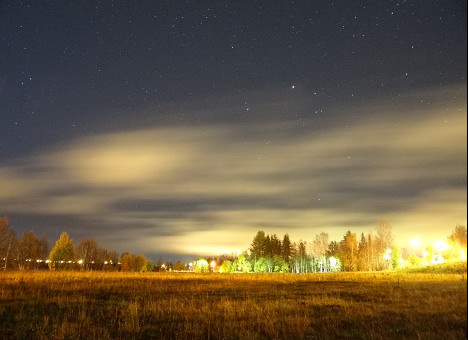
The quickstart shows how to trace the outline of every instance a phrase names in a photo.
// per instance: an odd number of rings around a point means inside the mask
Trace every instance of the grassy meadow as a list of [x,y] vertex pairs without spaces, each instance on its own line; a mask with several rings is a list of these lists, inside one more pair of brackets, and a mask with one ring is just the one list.
[[467,339],[467,287],[466,274],[416,273],[389,273],[263,274],[126,273],[84,272],[1,272],[0,277],[0,339],[166,339],[342,339],[415,339],[433,340]]

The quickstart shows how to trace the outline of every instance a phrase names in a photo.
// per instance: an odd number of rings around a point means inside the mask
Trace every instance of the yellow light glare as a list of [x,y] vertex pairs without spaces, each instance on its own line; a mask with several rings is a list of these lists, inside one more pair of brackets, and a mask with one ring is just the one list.
[[208,264],[208,262],[204,259],[199,259],[198,262],[200,266],[207,266]]
[[414,237],[412,239],[411,237],[410,243],[411,247],[417,248],[418,247],[422,245],[422,242],[420,238]]
[[442,252],[447,250],[451,247],[450,246],[446,241],[442,240],[436,240],[434,243],[434,247],[437,251]]
[[466,261],[467,259],[467,248],[461,248],[460,251],[460,259]]

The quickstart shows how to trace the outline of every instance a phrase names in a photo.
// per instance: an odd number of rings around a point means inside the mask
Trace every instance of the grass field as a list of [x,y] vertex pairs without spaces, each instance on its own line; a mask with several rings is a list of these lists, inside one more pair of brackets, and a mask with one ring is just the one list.
[[0,277],[0,339],[184,339],[416,339],[433,340],[467,339],[467,287],[466,274],[394,273],[277,274],[223,274],[159,273],[137,274],[91,272],[1,272]]

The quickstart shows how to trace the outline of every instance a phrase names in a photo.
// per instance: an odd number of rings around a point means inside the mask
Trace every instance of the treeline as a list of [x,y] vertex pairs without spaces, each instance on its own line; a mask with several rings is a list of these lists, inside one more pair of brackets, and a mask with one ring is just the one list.
[[152,271],[154,268],[153,262],[142,255],[137,256],[129,253],[124,253],[119,256],[117,252],[108,250],[99,246],[96,240],[89,238],[83,239],[79,244],[75,246],[73,241],[67,233],[63,232],[58,239],[53,247],[50,249],[46,238],[40,238],[31,231],[24,232],[18,239],[14,230],[10,225],[7,217],[0,217],[0,269],[38,270],[39,269],[62,270],[89,270],[124,271]]
[[[327,233],[323,232],[316,235],[315,239],[311,242],[302,241],[292,242],[288,234],[284,235],[281,240],[276,234],[269,235],[262,231],[258,231],[251,243],[249,250],[244,255],[250,264],[250,270],[254,272],[284,272],[303,273],[326,272],[335,271],[380,270],[398,266],[398,260],[396,255],[389,259],[385,255],[393,246],[392,228],[388,222],[380,222],[376,229],[375,234],[361,235],[359,242],[355,233],[348,231],[340,242],[330,241]],[[239,269],[234,266],[231,270],[235,271]],[[397,251],[392,253],[397,255]]]
[[216,262],[221,272],[245,272],[268,273],[280,272],[305,273],[340,271],[371,270],[379,270],[397,266],[398,260],[395,255],[391,258],[386,257],[389,248],[393,246],[392,228],[388,222],[381,222],[376,229],[375,234],[361,235],[359,243],[355,234],[348,230],[340,242],[330,241],[327,233],[319,233],[311,243],[301,240],[293,243],[287,233],[281,239],[275,234],[270,235],[261,230],[257,232],[251,243],[249,250],[235,259],[222,259]]
[[427,246],[422,249],[417,250],[400,249],[394,242],[391,224],[381,220],[373,232],[366,234],[362,233],[358,236],[348,230],[341,241],[330,241],[327,233],[319,233],[312,242],[303,241],[291,242],[289,235],[285,234],[281,239],[275,234],[269,235],[262,231],[258,231],[251,243],[250,249],[237,257],[227,255],[217,258],[200,259],[195,261],[194,270],[198,272],[218,271],[223,273],[230,272],[242,272],[271,273],[278,272],[307,273],[341,271],[376,271],[388,269],[396,269],[401,266],[439,263],[440,259],[462,259],[466,253],[467,239],[466,226],[457,225],[447,240],[451,247],[442,250]]
[[431,246],[425,247],[420,253],[398,248],[394,242],[391,224],[382,220],[372,233],[358,235],[348,230],[341,241],[330,241],[328,234],[324,232],[317,234],[311,242],[302,241],[292,242],[286,233],[281,239],[275,234],[270,235],[259,230],[252,241],[248,250],[238,256],[226,255],[219,257],[199,258],[187,264],[181,261],[164,263],[161,258],[156,265],[142,254],[136,255],[125,252],[119,256],[116,251],[110,251],[102,247],[92,238],[85,238],[76,247],[67,233],[63,232],[50,250],[46,239],[38,237],[31,231],[25,232],[18,239],[6,217],[0,217],[0,269],[17,269],[21,270],[48,269],[127,271],[143,272],[172,270],[177,271],[216,272],[227,273],[231,272],[280,273],[307,273],[341,271],[374,271],[397,268],[403,265],[416,265],[434,263],[440,263],[440,259],[466,259],[467,233],[466,227],[457,225],[446,241],[451,244],[445,249],[435,249]]

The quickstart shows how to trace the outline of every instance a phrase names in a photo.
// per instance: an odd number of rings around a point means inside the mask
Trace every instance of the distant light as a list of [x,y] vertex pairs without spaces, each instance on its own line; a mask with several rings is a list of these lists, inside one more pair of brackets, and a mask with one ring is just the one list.
[[390,260],[391,256],[390,258],[390,254],[386,253],[385,255],[384,253],[384,259],[386,260]]
[[329,260],[331,266],[336,266],[337,262],[337,259],[334,257],[330,257]]
[[83,264],[83,260],[81,258],[78,262],[78,264]]
[[411,247],[415,247],[414,248],[421,246],[422,243],[420,238],[414,237],[412,239],[411,237],[410,243]]
[[210,265],[213,269],[216,265],[216,262],[214,261],[213,260],[210,264]]
[[108,261],[104,261],[104,264],[107,265],[108,263]]
[[386,250],[386,254],[391,254],[392,253],[392,249],[391,248],[387,248]]
[[451,247],[450,246],[446,241],[442,240],[436,240],[434,243],[434,247],[437,251],[442,252],[447,250]]

